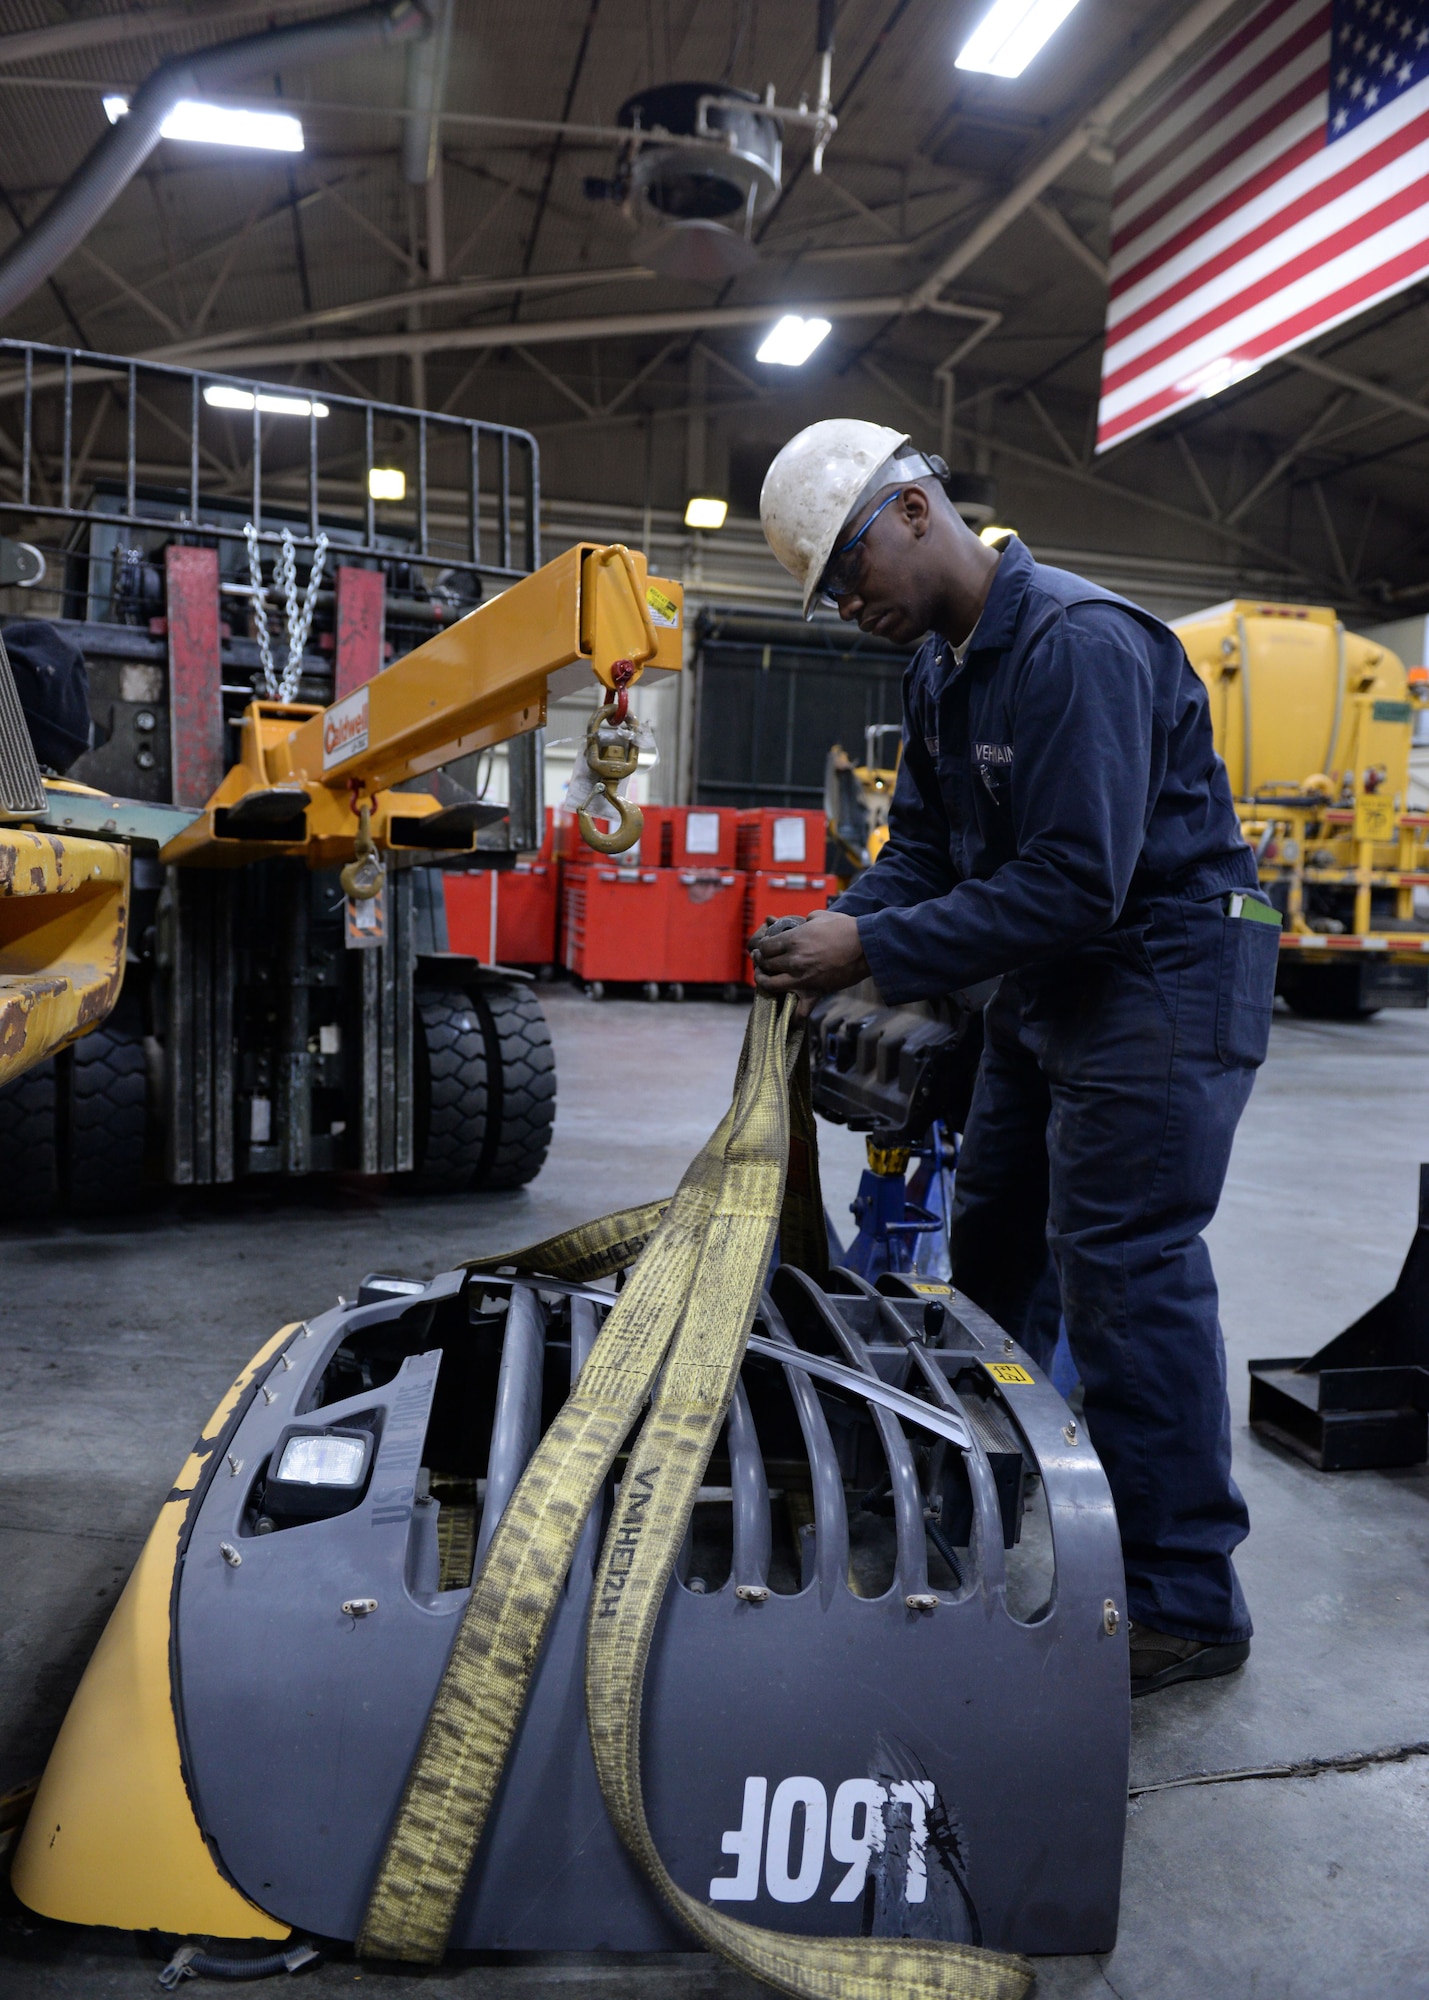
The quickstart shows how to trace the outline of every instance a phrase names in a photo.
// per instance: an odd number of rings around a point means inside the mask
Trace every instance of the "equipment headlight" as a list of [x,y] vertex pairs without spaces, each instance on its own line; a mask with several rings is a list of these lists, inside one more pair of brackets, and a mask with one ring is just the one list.
[[349,1435],[310,1434],[291,1436],[283,1449],[275,1475],[280,1482],[352,1488],[362,1483],[370,1440]]
[[310,1424],[289,1426],[278,1439],[262,1489],[261,1511],[278,1526],[330,1517],[359,1506],[372,1468],[375,1444],[373,1431],[353,1424],[320,1429]]

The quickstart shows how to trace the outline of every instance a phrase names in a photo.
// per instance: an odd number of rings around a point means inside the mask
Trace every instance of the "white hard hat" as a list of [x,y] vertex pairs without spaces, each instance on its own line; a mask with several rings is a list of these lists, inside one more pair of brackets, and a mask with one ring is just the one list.
[[892,462],[910,444],[909,435],[885,426],[854,419],[829,419],[803,429],[780,450],[766,473],[760,500],[761,524],[772,553],[801,586],[805,618],[811,616],[821,577],[846,523],[864,499],[883,487],[930,475],[933,469],[921,455],[910,452],[896,468]]

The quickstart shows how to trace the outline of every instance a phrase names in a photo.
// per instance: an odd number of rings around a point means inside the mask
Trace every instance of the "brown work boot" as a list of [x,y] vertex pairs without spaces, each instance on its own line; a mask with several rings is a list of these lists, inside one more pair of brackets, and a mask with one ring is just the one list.
[[1134,1620],[1129,1625],[1131,1693],[1133,1699],[1182,1681],[1214,1678],[1239,1668],[1249,1656],[1250,1641],[1208,1643],[1160,1633]]

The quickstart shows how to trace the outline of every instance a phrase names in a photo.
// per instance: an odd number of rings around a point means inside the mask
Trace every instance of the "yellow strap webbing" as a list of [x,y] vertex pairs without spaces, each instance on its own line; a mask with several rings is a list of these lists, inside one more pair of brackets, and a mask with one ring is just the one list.
[[[498,1526],[476,1579],[384,1853],[358,1941],[362,1955],[435,1962],[443,1951],[578,1536],[612,1463],[652,1392],[655,1400],[629,1460],[597,1573],[588,1632],[587,1710],[597,1770],[611,1821],[681,1918],[700,1938],[758,1979],[812,2000],[1020,2000],[1032,1978],[1026,1961],[961,1945],[918,1940],[798,1937],[765,1931],[718,1913],[678,1888],[662,1865],[645,1820],[639,1766],[640,1695],[651,1638],[695,1497],[733,1392],[784,1202],[791,1094],[807,1103],[807,1076],[793,1004],[760,996],[754,1002],[730,1109],[687,1172],[609,1315],[563,1410],[539,1443]],[[633,1210],[533,1248],[570,1266],[639,1233]],[[816,1165],[791,1194],[785,1226],[817,1258],[812,1225],[792,1213],[818,1195]],[[801,1136],[813,1137],[812,1115],[800,1110]],[[528,1252],[498,1260],[527,1267]]]

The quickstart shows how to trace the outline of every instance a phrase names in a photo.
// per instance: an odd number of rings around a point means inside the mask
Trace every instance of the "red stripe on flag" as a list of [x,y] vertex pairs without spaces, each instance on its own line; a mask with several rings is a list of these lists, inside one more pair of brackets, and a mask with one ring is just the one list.
[[[1238,160],[1263,137],[1285,123],[1292,114],[1320,95],[1328,96],[1328,62],[1298,84],[1287,96],[1261,114],[1252,124],[1231,136],[1208,161],[1157,199],[1118,232],[1114,225],[1112,240],[1113,256],[1195,192],[1210,183],[1218,173]],[[1322,132],[1320,144],[1326,143]]]
[[[1340,288],[1328,299],[1319,300],[1240,347],[1237,359],[1258,362],[1316,335],[1382,294],[1388,294],[1429,272],[1429,236],[1425,240]],[[1098,450],[1167,413],[1170,409],[1199,399],[1199,392],[1172,385],[1119,414],[1098,431]]]
[[1429,206],[1429,174],[1426,174],[1283,264],[1272,269],[1234,295],[1172,332],[1152,347],[1103,378],[1102,395],[1108,395],[1181,353],[1250,309],[1379,233],[1391,224]]
[[1110,289],[1111,299],[1119,297],[1195,241],[1325,148],[1323,131],[1317,128],[1308,133],[1242,185],[1231,190],[1210,208],[1186,224],[1163,244],[1114,281]]
[[1241,78],[1226,93],[1209,104],[1195,121],[1177,129],[1163,148],[1120,185],[1114,186],[1114,206],[1121,206],[1144,185],[1159,174],[1166,165],[1184,153],[1188,144],[1211,130],[1284,68],[1287,62],[1320,39],[1328,29],[1330,10],[1327,6],[1304,23]]
[[[1161,293],[1156,294],[1124,320],[1108,326],[1108,346],[1113,345],[1194,293],[1199,288],[1357,186],[1429,137],[1429,111],[1338,173],[1311,188]],[[1196,226],[1195,234],[1206,233],[1204,217]]]
[[1195,95],[1212,77],[1229,64],[1279,18],[1297,4],[1299,0],[1276,0],[1257,13],[1223,44],[1219,45],[1170,93],[1158,102],[1142,121],[1121,141],[1118,150],[1125,154],[1132,152],[1151,131],[1163,125],[1169,115]]

